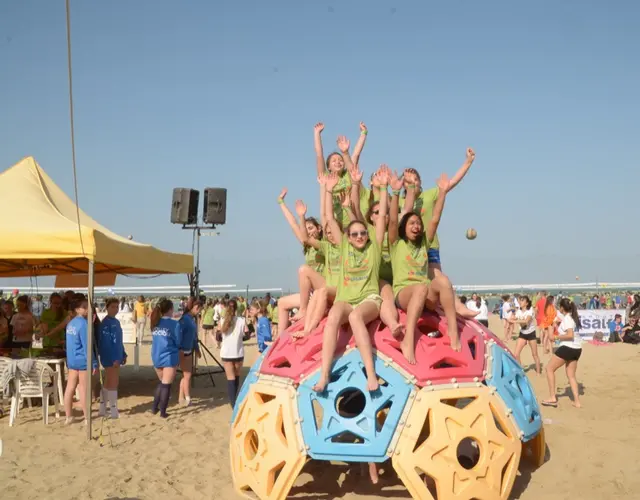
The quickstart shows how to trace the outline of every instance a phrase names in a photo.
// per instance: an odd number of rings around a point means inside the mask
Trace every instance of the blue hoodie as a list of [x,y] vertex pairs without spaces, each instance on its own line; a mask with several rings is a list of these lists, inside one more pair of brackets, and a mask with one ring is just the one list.
[[182,336],[182,341],[180,345],[180,350],[189,353],[193,351],[199,352],[199,349],[197,333],[197,325],[194,318],[189,314],[183,314],[180,321]]
[[266,341],[272,341],[271,329],[271,325],[268,318],[264,316],[258,317],[257,326],[257,334],[256,334],[259,351],[261,353],[267,348]]
[[182,334],[180,322],[167,317],[162,317],[157,325],[152,331],[152,361],[155,368],[176,367],[179,363],[179,347],[182,342]]
[[[87,332],[88,324],[87,319],[81,316],[76,316],[67,324],[66,331],[66,343],[67,363],[68,369],[79,370],[87,370]],[[97,361],[94,356],[92,363],[92,367],[97,370]]]
[[100,332],[99,353],[102,366],[106,368],[111,367],[117,360],[121,364],[126,360],[127,356],[123,343],[123,334],[120,322],[114,317],[106,316],[102,321],[100,327]]

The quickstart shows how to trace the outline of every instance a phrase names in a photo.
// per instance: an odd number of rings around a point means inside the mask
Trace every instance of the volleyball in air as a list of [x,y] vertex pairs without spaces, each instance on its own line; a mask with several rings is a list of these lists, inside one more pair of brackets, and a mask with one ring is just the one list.
[[477,236],[477,232],[475,229],[471,228],[468,228],[466,232],[466,238],[469,240],[474,240]]
[[133,236],[132,235],[128,235],[128,239],[131,240],[133,239]]

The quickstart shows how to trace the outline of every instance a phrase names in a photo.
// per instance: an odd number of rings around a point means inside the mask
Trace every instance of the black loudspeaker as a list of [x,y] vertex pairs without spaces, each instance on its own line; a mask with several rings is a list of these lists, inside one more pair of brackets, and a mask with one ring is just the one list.
[[186,188],[175,188],[173,191],[173,197],[171,213],[171,223],[178,224],[197,224],[198,220],[199,191]]
[[206,188],[204,192],[204,200],[203,219],[206,224],[211,224],[222,225],[226,223],[226,218],[227,190],[224,188]]

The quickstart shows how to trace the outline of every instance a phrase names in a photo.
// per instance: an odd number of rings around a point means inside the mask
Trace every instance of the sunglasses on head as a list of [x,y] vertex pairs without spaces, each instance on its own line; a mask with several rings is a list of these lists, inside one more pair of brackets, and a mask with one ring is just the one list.
[[359,236],[362,237],[368,236],[368,232],[365,230],[361,230],[363,231],[358,231],[350,232],[349,236],[353,238],[355,238]]

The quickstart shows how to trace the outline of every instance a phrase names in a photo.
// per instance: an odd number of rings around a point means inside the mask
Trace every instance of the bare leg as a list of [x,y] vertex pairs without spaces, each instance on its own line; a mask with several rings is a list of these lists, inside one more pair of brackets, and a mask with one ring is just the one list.
[[324,278],[317,272],[312,269],[307,265],[303,265],[299,269],[298,273],[299,277],[300,297],[300,309],[298,314],[301,318],[306,315],[312,289],[313,290],[318,290],[326,285]]
[[86,408],[86,394],[87,378],[87,374],[85,370],[78,371],[79,380],[78,384],[79,388],[80,396],[79,400],[85,420],[87,419]]
[[411,285],[402,289],[398,295],[398,301],[401,308],[407,312],[406,327],[405,334],[401,344],[401,349],[405,357],[410,364],[415,364],[415,331],[417,322],[423,311],[428,293],[428,289],[427,285]]
[[349,315],[349,323],[355,338],[356,344],[364,364],[368,382],[368,391],[376,391],[379,387],[378,378],[375,371],[372,346],[367,324],[375,319],[379,316],[379,307],[374,301],[365,301],[356,307]]
[[581,408],[581,404],[579,398],[579,389],[576,377],[577,361],[571,361],[566,364],[566,372],[569,382],[573,397],[573,405],[577,408]]
[[317,384],[313,388],[313,390],[320,393],[324,391],[330,379],[330,374],[336,347],[338,333],[340,326],[347,322],[350,314],[353,309],[350,304],[343,302],[335,302],[329,313],[323,336],[322,355],[322,363],[321,374]]
[[541,375],[541,364],[540,359],[538,353],[538,348],[536,339],[531,341],[528,341],[529,346],[531,350],[535,365],[537,375]]
[[278,323],[282,331],[286,330],[289,325],[289,312],[294,308],[300,306],[300,294],[293,294],[280,298],[278,301]]
[[517,361],[522,367],[521,354],[521,353],[527,343],[527,341],[521,338],[518,338],[516,342],[515,353],[514,352]]
[[373,485],[377,484],[379,480],[378,473],[377,464],[375,463],[369,463],[368,465],[370,478]]
[[73,400],[77,385],[78,385],[79,373],[77,370],[68,369],[68,377],[67,384],[65,389],[64,398],[64,405],[66,417],[66,423],[70,423],[73,416]]
[[180,402],[183,398],[187,405],[189,405],[191,400],[190,391],[190,387],[192,375],[192,359],[193,354],[190,356],[186,356],[181,352],[181,359],[180,363],[183,374],[183,376],[180,382],[179,391],[179,400]]
[[[454,293],[455,306],[455,310],[457,314],[465,318],[472,319],[476,317],[479,313],[479,311],[474,311],[468,308],[460,301],[458,297]],[[431,263],[431,261],[428,265],[428,273],[429,279],[433,280],[441,276],[448,278],[442,271],[441,264],[437,263]]]
[[460,340],[457,322],[457,317],[455,307],[455,293],[449,279],[444,275],[440,275],[434,279],[428,289],[427,300],[433,302],[439,301],[441,306],[444,311],[448,326],[448,336],[450,337],[451,347],[454,351],[460,351]]
[[380,280],[379,284],[380,288],[380,294],[383,300],[380,310],[380,317],[383,322],[390,330],[393,336],[398,338],[402,333],[402,326],[398,320],[398,312],[396,306],[392,286],[384,280]]
[[557,403],[556,389],[555,378],[555,371],[562,366],[565,362],[560,358],[555,355],[554,354],[546,367],[546,371],[549,393],[550,396],[548,400],[542,402]]
[[305,318],[305,324],[304,333],[307,334],[315,329],[324,316],[329,303],[335,299],[336,291],[335,287],[324,287],[315,291],[310,303],[310,307],[313,306]]

